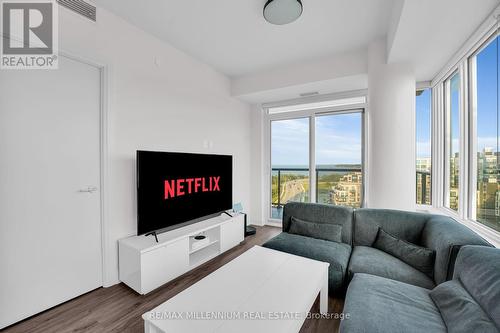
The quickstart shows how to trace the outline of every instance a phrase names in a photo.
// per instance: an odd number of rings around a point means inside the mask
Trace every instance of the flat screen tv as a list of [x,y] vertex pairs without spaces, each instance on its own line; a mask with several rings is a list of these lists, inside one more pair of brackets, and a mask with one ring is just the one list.
[[156,231],[163,231],[183,226],[198,221],[202,218],[212,216],[232,208],[232,156],[169,152],[137,151],[137,184],[138,220],[137,229],[139,235]]

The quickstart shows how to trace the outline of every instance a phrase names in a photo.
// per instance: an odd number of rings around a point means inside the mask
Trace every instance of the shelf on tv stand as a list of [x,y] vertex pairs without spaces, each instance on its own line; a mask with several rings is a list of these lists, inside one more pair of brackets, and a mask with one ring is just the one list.
[[214,243],[210,245],[212,246],[207,246],[205,247],[200,251],[193,252],[190,256],[189,261],[189,265],[190,269],[192,269],[212,259],[221,253],[220,248],[218,248],[218,243]]
[[215,244],[219,243],[219,240],[214,240],[198,248],[194,249],[190,249],[189,255],[190,253],[190,255],[200,251],[206,248]]

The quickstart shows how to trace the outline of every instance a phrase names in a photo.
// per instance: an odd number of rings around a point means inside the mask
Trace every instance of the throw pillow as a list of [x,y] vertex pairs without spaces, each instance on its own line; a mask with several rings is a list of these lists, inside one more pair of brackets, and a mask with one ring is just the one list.
[[292,216],[291,219],[291,224],[288,232],[294,234],[320,239],[336,242],[341,242],[342,226],[340,225],[325,223],[318,223],[302,220]]
[[434,269],[435,251],[427,248],[421,247],[400,239],[386,232],[380,227],[375,241],[373,247],[392,255],[427,275],[432,278]]

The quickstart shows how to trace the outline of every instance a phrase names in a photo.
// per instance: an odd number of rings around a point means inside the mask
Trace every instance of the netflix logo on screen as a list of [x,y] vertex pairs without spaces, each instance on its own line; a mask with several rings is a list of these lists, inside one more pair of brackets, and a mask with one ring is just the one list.
[[211,177],[188,178],[180,179],[164,180],[164,198],[165,200],[176,197],[202,192],[220,192],[220,176],[209,176]]
[[208,217],[217,215],[232,208],[233,202],[232,197],[233,159],[231,155],[202,154],[193,153],[137,151],[137,226],[138,234],[144,234],[152,231],[176,228]]

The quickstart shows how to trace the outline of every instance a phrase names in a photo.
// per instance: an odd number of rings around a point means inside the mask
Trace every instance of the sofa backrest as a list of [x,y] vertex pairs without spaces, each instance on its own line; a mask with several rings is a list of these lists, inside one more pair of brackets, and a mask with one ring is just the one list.
[[399,238],[414,244],[420,245],[422,231],[429,216],[428,214],[386,209],[379,209],[361,208],[354,211],[354,221],[353,242],[354,246],[372,246],[376,238],[379,228]]
[[491,246],[489,243],[468,228],[449,217],[441,215],[429,215],[429,218],[422,233],[421,245],[428,248],[435,250],[436,254],[434,272],[434,279],[437,285],[452,278],[454,267],[458,252],[463,245],[474,245]]
[[353,242],[354,246],[371,246],[376,238],[379,226],[385,231],[401,239],[417,245],[432,249],[436,252],[434,268],[434,280],[437,285],[451,279],[457,254],[462,245],[476,245],[491,246],[488,242],[466,227],[448,216],[384,209],[356,209],[354,213],[354,221]]
[[376,238],[379,227],[398,238],[414,244],[433,249],[436,253],[434,271],[434,280],[437,285],[452,278],[454,268],[457,255],[461,247],[465,245],[478,245],[492,247],[489,243],[468,228],[447,216],[386,209],[377,209],[363,208],[354,210],[348,207],[320,204],[291,202],[286,204],[283,211],[283,231],[288,232],[292,216],[301,219],[312,222],[342,225],[342,242],[354,246],[372,246]]
[[460,250],[457,257],[453,278],[458,279],[469,293],[493,321],[500,331],[500,249],[491,247],[477,246],[463,246]]
[[342,242],[347,244],[352,245],[353,210],[354,209],[348,207],[320,204],[308,203],[290,202],[285,205],[283,211],[283,224],[282,222],[283,231],[288,232],[290,227],[291,216],[304,220],[317,223],[325,223],[338,225],[342,225]]

